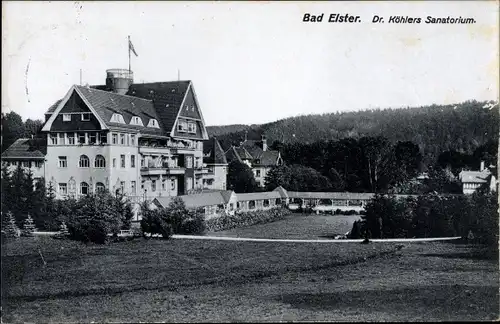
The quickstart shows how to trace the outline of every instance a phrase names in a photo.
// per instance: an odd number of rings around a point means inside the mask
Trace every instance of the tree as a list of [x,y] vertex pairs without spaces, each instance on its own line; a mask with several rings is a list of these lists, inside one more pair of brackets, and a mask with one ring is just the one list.
[[265,188],[267,191],[271,191],[275,189],[275,188],[279,186],[286,187],[289,185],[290,179],[290,168],[284,164],[280,166],[276,166],[271,168],[267,173],[265,179]]
[[12,213],[10,211],[2,214],[2,232],[4,232],[6,237],[11,238],[18,238],[20,235],[20,231],[17,225],[16,224],[15,219]]
[[37,120],[27,119],[24,124],[25,128],[25,132],[24,137],[29,138],[33,137],[37,137],[40,132],[42,128],[44,123],[40,120]]
[[365,213],[362,218],[366,225],[367,230],[369,230],[372,238],[394,237],[396,230],[396,219],[398,216],[397,202],[395,196],[380,194],[376,194],[365,207]]
[[30,237],[34,235],[33,233],[36,229],[35,225],[32,218],[31,218],[30,214],[28,214],[26,219],[24,220],[22,234],[23,236],[27,236]]
[[237,193],[245,193],[254,192],[257,187],[253,172],[249,166],[236,160],[234,160],[229,164],[228,168],[227,179],[228,189],[236,192]]
[[340,174],[335,168],[331,168],[329,171],[329,178],[331,181],[332,185],[332,189],[335,191],[344,191],[345,187],[345,183],[344,180]]
[[2,165],[1,174],[1,207],[2,211],[5,211],[10,210],[13,205],[13,201],[12,200],[13,196],[12,191],[12,184],[11,173],[8,168],[7,164],[3,163]]
[[22,138],[25,134],[25,126],[23,122],[22,117],[18,114],[14,112],[10,112],[6,114],[1,113],[2,132],[2,136],[3,140],[2,145],[2,152],[11,146],[17,139]]
[[366,174],[365,178],[372,192],[377,192],[385,187],[386,184],[380,183],[381,176],[385,171],[386,175],[391,166],[390,163],[391,147],[387,139],[380,137],[364,137],[359,140],[359,142],[363,155],[363,159],[366,164],[365,166]]

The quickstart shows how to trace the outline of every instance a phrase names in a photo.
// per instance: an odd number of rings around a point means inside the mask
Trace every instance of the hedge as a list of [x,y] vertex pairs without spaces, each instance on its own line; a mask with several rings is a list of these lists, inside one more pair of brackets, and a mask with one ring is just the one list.
[[215,232],[253,225],[268,223],[284,219],[284,218],[292,213],[287,208],[277,207],[268,210],[244,212],[237,212],[233,215],[225,213],[218,217],[206,220],[205,222],[207,231]]

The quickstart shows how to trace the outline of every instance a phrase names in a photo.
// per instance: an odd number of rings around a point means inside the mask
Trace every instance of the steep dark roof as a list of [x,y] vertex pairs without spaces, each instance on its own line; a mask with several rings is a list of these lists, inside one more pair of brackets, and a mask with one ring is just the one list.
[[238,160],[239,162],[243,162],[242,161],[234,146],[231,146],[228,151],[225,152],[225,155],[228,162],[233,162],[231,161]]
[[[157,135],[165,135],[166,133],[162,129],[146,127],[150,119],[159,119],[154,108],[151,100],[125,95],[121,95],[116,93],[80,86],[75,86],[78,90],[92,106],[107,125],[111,127],[116,127],[140,130],[142,132]],[[115,112],[122,115],[126,124],[110,122],[111,117]],[[141,118],[144,126],[132,125],[129,124],[133,116],[137,116]]]
[[203,149],[204,149],[204,153],[208,155],[208,156],[204,158],[204,162],[210,164],[227,164],[227,160],[224,152],[219,142],[216,138],[213,138],[209,140],[204,142]]
[[259,157],[257,158],[261,161],[260,162],[259,164],[265,166],[276,166],[277,164],[277,160],[279,156],[279,151],[263,151]]
[[241,147],[235,147],[235,151],[236,151],[240,159],[245,160],[245,159],[252,160],[253,158],[253,156],[245,149],[247,148]]
[[45,138],[41,139],[28,139],[25,138],[16,140],[7,150],[5,150],[0,157],[9,159],[14,158],[44,158],[47,152],[47,144]]
[[[148,134],[168,136],[173,128],[182,103],[191,82],[192,81],[174,81],[170,82],[163,82],[132,84],[129,89],[126,95],[123,95],[108,91],[106,87],[102,85],[86,86],[75,86],[78,90],[92,106],[97,112],[101,118],[108,126],[113,127],[136,129]],[[108,122],[114,113],[121,113],[126,123],[126,124]],[[130,125],[128,124],[133,116],[137,116],[141,118],[144,126]],[[156,119],[160,125],[160,129],[147,127],[148,122],[152,118]],[[59,99],[47,110],[46,114],[52,114],[63,99]]]
[[61,99],[57,100],[53,105],[51,105],[45,114],[52,114],[55,110],[59,104],[62,100],[63,99]]
[[134,96],[150,100],[152,101],[160,122],[164,129],[170,131],[174,125],[177,116],[181,107],[184,98],[189,88],[190,81],[174,81],[170,82],[162,82],[138,84],[132,84],[129,88],[128,95]]

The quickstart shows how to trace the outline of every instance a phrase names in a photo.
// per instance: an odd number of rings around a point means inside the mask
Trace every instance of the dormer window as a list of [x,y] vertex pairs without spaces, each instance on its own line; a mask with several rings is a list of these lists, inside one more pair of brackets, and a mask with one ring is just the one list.
[[63,114],[63,120],[64,122],[71,121],[71,114]]
[[131,125],[136,125],[143,126],[143,123],[140,117],[136,116],[133,116],[130,122]]
[[125,122],[122,115],[120,114],[114,113],[111,118],[111,122],[119,123],[124,124],[125,124]]
[[157,120],[155,119],[150,119],[149,123],[148,123],[147,127],[159,128],[159,125]]

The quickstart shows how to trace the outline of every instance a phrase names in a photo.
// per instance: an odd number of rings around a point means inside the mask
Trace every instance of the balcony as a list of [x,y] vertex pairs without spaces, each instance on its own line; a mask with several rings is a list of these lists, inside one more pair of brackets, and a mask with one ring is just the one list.
[[199,167],[195,167],[194,169],[194,173],[197,174],[207,174],[209,173],[209,169],[207,168]]
[[180,175],[185,173],[185,168],[183,167],[179,167],[179,166],[166,163],[159,165],[150,164],[146,167],[141,167],[141,175],[145,176],[146,175]]

